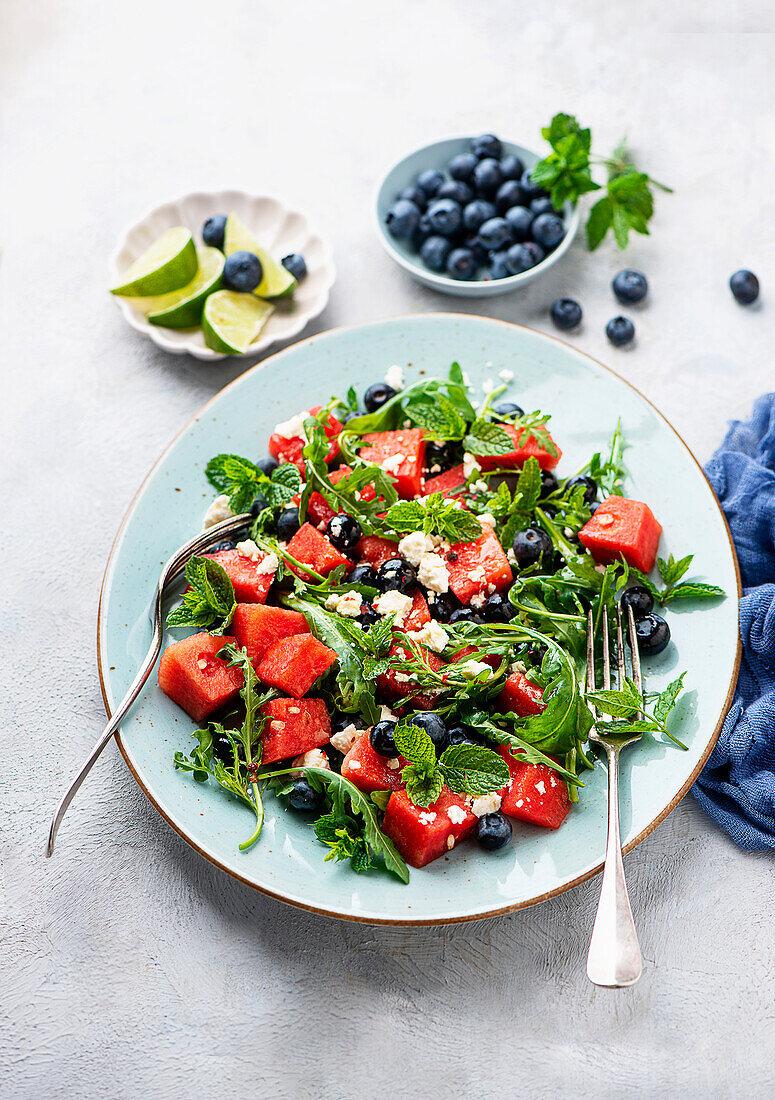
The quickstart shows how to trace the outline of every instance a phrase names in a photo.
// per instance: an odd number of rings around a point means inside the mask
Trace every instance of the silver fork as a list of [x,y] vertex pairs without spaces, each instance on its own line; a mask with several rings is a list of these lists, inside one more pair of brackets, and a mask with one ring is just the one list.
[[159,578],[152,608],[153,635],[148,652],[132,684],[110,719],[75,778],[61,799],[52,818],[46,851],[47,858],[52,856],[59,827],[74,797],[104,749],[112,738],[121,722],[140,693],[156,663],[161,647],[163,631],[162,614],[162,604],[166,589],[179,578],[187,561],[191,556],[207,549],[215,543],[249,523],[252,517],[246,513],[225,520],[198,535],[180,547],[164,566]]
[[[600,735],[594,725],[589,736],[590,742],[603,748],[606,754],[608,769],[608,822],[606,852],[600,896],[587,959],[587,975],[595,985],[614,988],[630,986],[638,981],[642,971],[642,958],[628,895],[623,864],[619,814],[619,755],[624,748],[640,739],[641,734]],[[632,678],[638,690],[642,692],[642,679],[633,612],[628,606],[628,629],[632,659]],[[588,615],[587,646],[587,691],[595,691],[595,656],[593,615],[591,610]],[[621,606],[616,603],[618,685],[623,685],[626,674]],[[610,690],[611,681],[608,616],[602,615],[603,651],[603,689]],[[592,707],[593,716],[598,720],[599,713]]]

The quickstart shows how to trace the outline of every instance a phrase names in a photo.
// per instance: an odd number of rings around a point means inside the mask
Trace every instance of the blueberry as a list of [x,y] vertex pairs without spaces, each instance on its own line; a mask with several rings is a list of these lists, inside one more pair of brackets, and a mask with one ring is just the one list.
[[507,251],[506,259],[509,270],[511,274],[519,274],[526,271],[535,266],[536,261],[525,243],[513,244]]
[[495,135],[487,133],[471,139],[471,149],[474,155],[481,160],[483,158],[494,158],[499,159],[502,155],[502,143]]
[[450,175],[454,180],[462,181],[468,183],[472,180],[474,171],[478,162],[478,157],[471,153],[463,153],[455,156],[450,160],[447,167]]
[[636,303],[644,299],[648,291],[648,284],[645,275],[637,270],[626,269],[619,272],[612,281],[612,289],[617,299],[623,304]]
[[516,609],[506,596],[496,593],[487,598],[482,608],[482,614],[485,622],[499,622],[503,623],[511,621],[517,613]]
[[533,213],[526,207],[522,205],[513,206],[507,210],[504,216],[506,220],[511,228],[514,241],[521,242],[525,241],[529,238],[534,218]]
[[427,203],[427,198],[424,191],[416,185],[412,185],[403,189],[397,198],[413,202],[421,212],[425,210]]
[[358,729],[364,729],[364,722],[356,715],[338,712],[335,712],[331,718],[331,727],[332,733],[337,733],[342,731],[349,726],[353,725]]
[[592,503],[596,499],[598,492],[598,484],[593,478],[587,475],[577,475],[568,479],[565,484],[565,491],[572,490],[581,485],[584,489],[584,502],[588,504]]
[[434,442],[426,443],[425,456],[425,467],[432,475],[445,471],[462,462],[462,447],[459,442],[449,441],[444,443]]
[[215,214],[206,220],[202,227],[202,237],[204,244],[222,250],[224,245],[224,236],[227,217],[222,214]]
[[511,208],[523,205],[525,196],[520,183],[516,180],[505,180],[496,191],[495,202],[498,213],[503,214]]
[[492,252],[486,248],[479,239],[477,234],[473,234],[465,238],[462,246],[470,250],[473,254],[476,261],[479,266],[483,266],[489,262]]
[[440,716],[433,712],[422,712],[414,715],[410,720],[410,724],[422,729],[429,735],[437,752],[441,752],[448,745],[448,733],[446,725]]
[[[234,751],[231,743],[228,737],[225,733],[218,733],[218,724],[213,728],[213,742],[212,740],[214,754],[224,763],[231,767],[234,761]],[[238,741],[238,746],[237,750],[239,759],[244,759],[244,753]]]
[[495,206],[491,203],[481,199],[476,199],[464,206],[463,215],[463,222],[464,228],[470,232],[476,232],[484,222],[495,217],[497,212]]
[[376,572],[371,564],[364,562],[356,565],[349,574],[347,579],[349,583],[377,587],[377,577]]
[[435,200],[428,206],[427,216],[434,233],[448,236],[456,232],[462,224],[462,209],[459,203],[447,198]]
[[432,227],[426,213],[423,213],[420,218],[416,227],[412,235],[410,243],[415,249],[420,250],[422,245],[433,233]]
[[626,616],[626,608],[631,607],[636,621],[652,612],[654,604],[654,600],[649,590],[643,586],[639,585],[634,585],[626,590],[619,599]]
[[492,252],[490,255],[489,272],[491,279],[501,279],[509,277],[511,273],[508,267],[505,250],[500,252]]
[[424,193],[429,198],[434,197],[444,182],[444,176],[442,172],[437,169],[427,169],[420,173],[416,180],[417,185]]
[[525,241],[523,247],[526,249],[532,260],[533,267],[545,259],[546,253],[543,247],[534,241]]
[[657,655],[665,649],[670,640],[670,628],[664,619],[652,612],[636,619],[636,635],[639,652],[645,655]]
[[635,329],[631,320],[625,317],[620,315],[609,321],[606,327],[606,334],[609,340],[614,346],[619,347],[623,346],[631,342],[635,335]]
[[371,626],[380,621],[380,615],[371,604],[362,605],[362,611],[356,620],[361,629],[367,631]]
[[321,808],[323,800],[323,792],[315,790],[303,775],[295,780],[290,792],[287,797],[289,806],[296,811],[308,813],[316,811]]
[[551,471],[542,469],[540,474],[541,482],[541,486],[539,492],[540,499],[544,499],[558,490],[559,484],[555,474]]
[[283,510],[278,517],[276,528],[278,539],[282,541],[289,541],[296,533],[300,527],[299,509],[295,507]]
[[527,198],[531,201],[537,198],[547,197],[547,193],[544,189],[531,180],[531,169],[527,169],[523,174],[520,180],[522,187],[526,194]]
[[258,493],[254,498],[249,510],[252,517],[255,518],[268,507],[268,502],[264,494]]
[[500,168],[502,176],[506,180],[519,180],[524,172],[524,165],[521,159],[515,155],[510,154],[503,157],[500,161]]
[[449,592],[447,593],[439,594],[435,600],[429,604],[429,610],[432,618],[442,623],[448,623],[455,612],[461,609],[461,603],[453,593]]
[[561,217],[553,213],[545,213],[537,215],[532,226],[532,234],[533,240],[546,249],[550,250],[556,247],[563,239],[565,235],[565,226]]
[[452,249],[452,243],[444,237],[439,235],[428,236],[419,250],[421,258],[427,267],[436,272],[441,272],[445,270],[447,260]]
[[222,551],[232,550],[236,548],[236,542],[232,540],[224,540],[212,546],[208,549],[207,553],[214,553]]
[[397,556],[387,560],[380,565],[377,572],[377,586],[383,592],[396,591],[406,594],[411,593],[417,584],[417,576],[416,569],[409,563]]
[[594,515],[597,510],[600,506],[602,502],[593,501],[589,506],[590,515]]
[[487,199],[492,199],[503,181],[498,161],[491,158],[485,158],[478,163],[474,172],[474,186],[479,197]]
[[557,213],[551,200],[548,196],[532,199],[530,202],[530,211],[536,216],[547,213],[553,214]]
[[389,400],[396,396],[396,391],[385,382],[378,382],[368,387],[364,394],[364,403],[365,407],[368,412],[375,412],[380,408]]
[[468,622],[478,624],[482,624],[483,620],[481,615],[475,609],[468,607],[462,607],[453,611],[448,621],[450,625],[454,625],[459,622]]
[[468,281],[474,279],[476,274],[478,265],[474,254],[470,249],[464,248],[456,248],[450,254],[448,258],[446,268],[447,274],[456,279]]
[[531,665],[540,669],[545,655],[547,651],[547,646],[540,643],[533,643],[525,650],[524,659]]
[[532,526],[517,532],[513,542],[513,549],[518,568],[522,570],[539,563],[547,571],[551,563],[552,545],[549,536],[543,528],[536,526]]
[[741,304],[751,304],[759,297],[759,282],[757,276],[750,271],[745,269],[737,270],[730,278],[729,283],[734,297]]
[[448,198],[463,206],[471,202],[474,198],[474,193],[472,188],[465,182],[454,180],[449,180],[444,183],[437,193],[436,200]]
[[472,739],[470,732],[460,727],[456,727],[448,731],[448,746],[463,745],[475,745],[478,743]]
[[255,289],[261,281],[263,274],[262,264],[255,254],[241,249],[226,258],[223,270],[223,283],[229,289],[241,292],[249,292]]
[[484,222],[479,229],[478,236],[483,246],[489,250],[498,250],[512,240],[511,229],[507,221],[501,217],[494,217]]
[[404,240],[410,239],[420,220],[421,210],[412,202],[405,199],[399,199],[388,211],[385,217],[385,223],[389,232],[395,239]]
[[397,751],[394,738],[397,722],[386,720],[377,723],[372,727],[369,737],[371,746],[376,753],[384,757],[390,758],[397,756]]
[[267,476],[271,476],[272,472],[278,467],[278,463],[275,459],[268,457],[257,460],[256,464],[259,470]]
[[308,272],[306,262],[303,256],[299,253],[293,253],[283,257],[281,261],[282,265],[298,282],[304,279]]
[[510,841],[512,834],[512,826],[508,818],[500,812],[494,812],[480,817],[475,828],[475,836],[480,846],[486,851],[494,851],[500,849]]
[[495,419],[511,419],[524,416],[524,410],[514,402],[502,402],[492,408],[492,414]]
[[362,528],[355,518],[345,513],[341,513],[332,517],[328,522],[326,529],[327,536],[334,547],[344,553],[353,550],[362,537]]
[[559,298],[552,304],[550,312],[551,318],[556,327],[563,331],[568,331],[578,326],[582,319],[582,308],[576,300],[569,298]]

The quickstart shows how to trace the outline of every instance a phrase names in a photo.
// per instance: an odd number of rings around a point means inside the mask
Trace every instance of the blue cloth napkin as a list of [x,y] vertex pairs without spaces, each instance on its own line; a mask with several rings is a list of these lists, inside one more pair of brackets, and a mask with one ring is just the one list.
[[775,394],[767,394],[757,399],[750,422],[733,421],[723,442],[705,469],[727,518],[738,555],[744,592],[739,608],[743,656],[733,704],[723,726],[718,743],[692,790],[701,807],[745,850],[775,849]]

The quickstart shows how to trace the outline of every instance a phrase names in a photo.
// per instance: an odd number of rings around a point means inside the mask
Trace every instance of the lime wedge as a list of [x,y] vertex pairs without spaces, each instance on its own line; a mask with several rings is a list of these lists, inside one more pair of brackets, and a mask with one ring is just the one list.
[[207,346],[216,351],[231,354],[246,352],[259,334],[274,309],[269,303],[259,300],[251,294],[219,289],[206,299],[202,316],[202,329]]
[[165,231],[123,274],[121,284],[111,288],[111,293],[131,297],[165,294],[182,287],[191,282],[197,272],[197,256],[191,232],[186,227],[174,227]]
[[149,323],[173,329],[182,329],[198,326],[201,322],[202,311],[205,299],[220,287],[225,259],[221,250],[206,246],[197,250],[198,270],[193,280],[184,287],[164,295],[147,298],[131,298],[131,304],[146,314]]
[[257,255],[263,267],[263,278],[253,292],[259,298],[275,298],[292,294],[297,284],[295,278],[263,249],[259,245],[251,233],[234,212],[228,215],[224,236],[224,252],[226,257],[236,251],[245,250]]

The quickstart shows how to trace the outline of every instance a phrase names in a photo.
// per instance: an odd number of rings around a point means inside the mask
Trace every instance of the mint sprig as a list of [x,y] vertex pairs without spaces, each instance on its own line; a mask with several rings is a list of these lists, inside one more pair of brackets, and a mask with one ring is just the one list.
[[509,780],[509,768],[499,754],[482,746],[449,746],[437,760],[433,743],[427,732],[407,721],[400,721],[396,728],[394,738],[398,752],[411,762],[402,771],[408,797],[417,805],[426,807],[437,800],[445,784],[455,793],[477,796],[501,789]]
[[232,582],[221,565],[211,559],[195,555],[190,558],[183,571],[188,584],[181,603],[168,614],[167,628],[193,627],[199,629],[207,629],[214,634],[223,634],[231,622],[236,608],[236,599]]
[[482,525],[475,515],[443,497],[442,493],[433,493],[426,497],[415,500],[398,502],[389,508],[385,518],[388,525],[397,533],[407,533],[421,531],[428,535],[436,535],[452,543],[473,541],[482,534]]

